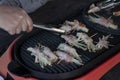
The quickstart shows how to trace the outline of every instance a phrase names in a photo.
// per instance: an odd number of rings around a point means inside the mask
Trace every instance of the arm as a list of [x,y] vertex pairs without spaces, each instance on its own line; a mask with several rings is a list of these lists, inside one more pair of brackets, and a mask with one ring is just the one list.
[[50,0],[1,0],[0,3],[0,4],[5,5],[9,6],[8,5],[10,6],[19,7],[23,8],[26,12],[30,13],[35,11],[37,9],[42,6],[48,1]]

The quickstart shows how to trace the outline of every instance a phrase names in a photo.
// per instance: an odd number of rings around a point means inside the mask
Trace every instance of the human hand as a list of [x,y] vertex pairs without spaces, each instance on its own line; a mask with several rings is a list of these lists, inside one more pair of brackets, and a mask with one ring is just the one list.
[[32,30],[33,26],[32,27],[33,24],[31,19],[27,14],[25,11],[20,8],[13,7],[7,6],[0,6],[0,28],[6,31],[10,34],[13,35],[14,34],[18,34],[22,31],[27,31],[28,32]]

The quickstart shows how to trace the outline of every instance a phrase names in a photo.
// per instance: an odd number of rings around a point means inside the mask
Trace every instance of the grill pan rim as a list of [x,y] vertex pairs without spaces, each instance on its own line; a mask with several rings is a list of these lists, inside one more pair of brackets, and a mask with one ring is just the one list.
[[[114,55],[117,54],[117,53],[120,48],[120,44],[117,45],[112,48],[110,49],[112,50],[109,50],[102,54],[96,58],[85,64],[85,65],[78,69],[65,73],[55,74],[51,74],[40,72],[33,70],[26,65],[25,66],[24,62],[21,61],[19,57],[21,57],[17,54],[18,52],[20,46],[22,46],[20,45],[24,43],[24,41],[33,35],[39,32],[39,30],[34,30],[33,32],[29,33],[26,34],[19,38],[14,47],[14,57],[17,62],[21,65],[27,69],[31,72],[30,74],[34,77],[42,79],[46,79],[46,75],[47,76],[49,76],[51,77],[47,77],[47,79],[62,79],[60,80],[65,79],[71,79],[82,76],[83,75],[90,71],[94,68],[101,64],[101,63],[109,58]],[[72,74],[71,76],[66,76],[69,75]]]

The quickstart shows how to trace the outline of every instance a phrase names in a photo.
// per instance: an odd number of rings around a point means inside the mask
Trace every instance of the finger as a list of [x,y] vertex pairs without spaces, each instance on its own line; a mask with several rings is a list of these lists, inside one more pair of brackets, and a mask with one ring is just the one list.
[[31,31],[32,31],[33,27],[33,23],[30,17],[26,14],[26,22],[28,26],[28,32]]
[[27,24],[25,20],[26,19],[24,19],[21,25],[22,29],[22,31],[27,31]]
[[18,34],[22,31],[22,27],[20,27],[23,25],[21,25],[19,26],[18,26],[16,30],[16,34]]
[[16,31],[12,29],[7,32],[11,35],[13,35],[17,32]]

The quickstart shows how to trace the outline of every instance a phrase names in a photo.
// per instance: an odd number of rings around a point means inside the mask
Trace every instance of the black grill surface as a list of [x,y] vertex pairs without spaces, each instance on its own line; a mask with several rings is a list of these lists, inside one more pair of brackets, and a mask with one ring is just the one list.
[[[61,43],[62,43],[66,42],[56,33],[51,32],[42,30],[38,29],[40,30],[36,30],[28,34],[23,36],[20,38],[15,46],[14,53],[15,56],[21,65],[21,62],[23,66],[30,69],[35,71],[39,73],[38,74],[33,76],[40,79],[51,79],[55,80],[70,79],[76,78],[76,77],[84,75],[87,72],[91,70],[99,65],[104,61],[117,53],[120,48],[119,43],[120,39],[116,36],[114,36],[114,38],[109,39],[110,43],[111,44],[115,46],[113,47],[109,47],[109,49],[104,49],[95,53],[81,50],[76,48],[78,54],[82,55],[82,59],[84,64],[83,66],[75,65],[77,64],[71,63],[61,62],[60,64],[54,63],[53,66],[47,66],[43,69],[44,68],[41,68],[39,64],[34,63],[34,57],[30,55],[30,54],[27,50],[28,47],[34,47],[38,44],[36,43],[40,43],[45,46],[49,47],[52,51],[56,51],[57,50],[57,46]],[[102,35],[106,35],[107,34],[98,33],[97,36],[94,37],[94,40],[97,41],[98,39],[98,37],[102,37]],[[87,35],[92,35],[96,33],[95,31],[91,30],[90,29],[90,33]],[[47,76],[49,77],[46,77]]]

